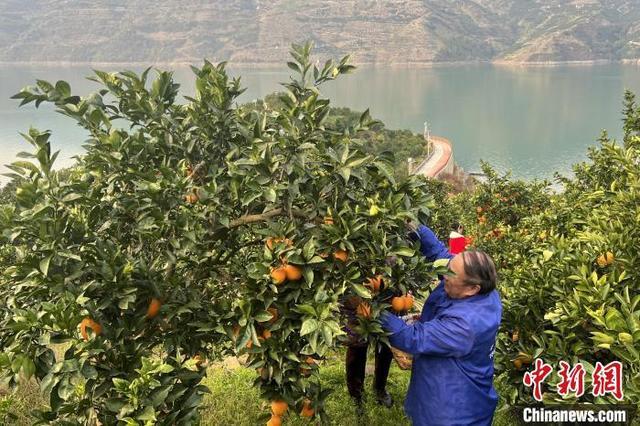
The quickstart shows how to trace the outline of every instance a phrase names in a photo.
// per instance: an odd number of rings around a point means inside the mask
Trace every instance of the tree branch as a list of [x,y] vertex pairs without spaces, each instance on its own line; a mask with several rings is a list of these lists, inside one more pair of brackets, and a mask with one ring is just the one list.
[[[259,214],[246,215],[230,221],[228,228],[233,228],[248,224],[250,223],[263,222],[273,217],[281,215],[286,212],[282,207]],[[293,216],[304,217],[308,216],[301,211],[293,208],[291,212]]]
[[277,209],[271,210],[261,214],[245,215],[233,220],[229,224],[229,228],[233,228],[247,224],[252,223],[265,221],[271,218],[282,214],[283,210],[281,207]]

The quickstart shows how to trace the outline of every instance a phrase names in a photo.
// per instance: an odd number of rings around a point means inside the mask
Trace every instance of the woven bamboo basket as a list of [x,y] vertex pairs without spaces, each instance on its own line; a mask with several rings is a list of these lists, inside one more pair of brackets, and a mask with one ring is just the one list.
[[[412,355],[411,355],[391,346],[391,352],[399,367],[403,370],[407,370],[411,369],[412,365]],[[417,321],[412,313],[401,317],[406,323],[410,325],[414,324]]]
[[391,346],[391,351],[393,356],[399,367],[403,370],[410,370],[412,366],[412,356]]

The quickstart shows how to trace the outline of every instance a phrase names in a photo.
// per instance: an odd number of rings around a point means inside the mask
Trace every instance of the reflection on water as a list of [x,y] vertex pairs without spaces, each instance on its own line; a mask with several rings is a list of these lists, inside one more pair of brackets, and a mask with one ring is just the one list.
[[[554,171],[568,173],[571,164],[584,159],[587,146],[595,144],[602,129],[607,129],[612,136],[620,138],[622,98],[625,87],[640,92],[640,68],[630,65],[567,66],[550,68],[496,67],[489,65],[422,68],[364,68],[324,87],[323,92],[337,105],[362,110],[369,107],[373,116],[382,119],[389,128],[407,128],[420,133],[426,120],[430,123],[433,133],[445,136],[453,142],[455,160],[467,170],[478,170],[479,159],[485,159],[501,170],[512,169],[515,176],[552,178]],[[26,85],[33,85],[38,78],[53,81],[61,79],[71,82],[73,93],[85,95],[99,86],[83,78],[92,73],[88,67],[21,67],[0,67],[0,164],[12,162],[17,152],[30,148],[17,133],[27,131],[30,126],[53,130],[54,149],[61,149],[59,165],[70,164],[72,156],[81,153],[86,134],[72,122],[45,104],[37,111],[33,106],[17,107],[19,102],[7,99]],[[288,68],[274,70],[231,69],[231,75],[241,75],[243,85],[248,90],[240,97],[241,102],[253,100],[278,89],[280,83],[288,80]],[[192,71],[187,67],[175,69],[175,79],[183,84],[182,93],[189,96],[193,91]]]

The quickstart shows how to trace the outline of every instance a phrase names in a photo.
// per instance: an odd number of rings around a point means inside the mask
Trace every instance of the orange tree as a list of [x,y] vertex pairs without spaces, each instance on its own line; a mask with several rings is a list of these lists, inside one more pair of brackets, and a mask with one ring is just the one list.
[[[1,279],[0,367],[8,384],[35,376],[51,405],[37,414],[42,421],[138,424],[144,423],[183,424],[194,422],[205,387],[199,384],[206,373],[206,358],[247,353],[246,364],[257,369],[257,381],[272,404],[274,425],[290,406],[303,415],[325,418],[324,401],[329,391],[320,387],[316,365],[344,334],[338,316],[340,301],[348,297],[361,298],[356,330],[367,339],[380,338],[382,330],[376,319],[393,294],[404,293],[429,280],[432,273],[404,237],[407,220],[426,221],[432,201],[421,179],[394,180],[391,155],[366,155],[357,136],[373,122],[365,112],[356,126],[337,133],[322,127],[330,102],[320,96],[318,86],[352,69],[346,58],[317,67],[310,64],[310,45],[294,46],[289,67],[296,72],[276,108],[258,111],[236,107],[235,100],[242,91],[239,80],[228,78],[224,64],[195,68],[195,96],[178,103],[178,86],[165,71],[149,82],[149,69],[141,74],[96,72],[95,79],[103,88],[85,98],[74,96],[67,82],[40,82],[14,96],[24,103],[50,102],[89,132],[85,153],[65,176],[54,170],[49,134],[32,129],[24,136],[34,150],[10,166],[19,179],[15,205],[1,212],[2,237],[10,252]],[[387,291],[374,284],[380,274]]]

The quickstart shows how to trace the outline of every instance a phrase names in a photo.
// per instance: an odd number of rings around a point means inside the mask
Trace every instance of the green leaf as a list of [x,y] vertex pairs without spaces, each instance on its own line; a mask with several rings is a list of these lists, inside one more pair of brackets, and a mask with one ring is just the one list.
[[39,266],[41,272],[46,276],[47,276],[51,260],[53,256],[53,254],[51,254],[40,261]]
[[154,390],[150,397],[153,407],[157,407],[164,403],[168,395],[171,390],[171,386],[163,386],[158,389]]
[[306,282],[310,284],[312,284],[314,280],[314,273],[313,269],[309,268],[304,268],[303,271],[303,276]]
[[269,312],[264,310],[262,311],[261,311],[254,316],[254,319],[259,322],[266,322],[272,319],[273,317],[273,315]]
[[397,255],[400,256],[407,257],[411,257],[415,255],[415,250],[411,248],[407,247],[396,247],[392,249],[392,253]]
[[360,284],[355,284],[355,283],[351,285],[353,289],[357,295],[363,298],[370,299],[372,296],[370,290],[368,289],[364,286]]
[[160,373],[166,374],[171,372],[174,371],[174,367],[168,364],[162,364],[155,370],[158,371]]
[[615,338],[603,333],[599,332],[591,332],[592,336],[592,339],[597,343],[602,343],[609,344],[614,343],[615,339]]
[[338,171],[339,174],[341,175],[345,182],[345,184],[348,183],[349,180],[351,175],[351,168],[347,167],[341,167]]
[[35,364],[30,358],[26,357],[24,357],[22,364],[22,371],[25,376],[26,380],[28,380],[32,377],[35,372],[36,368]]
[[122,399],[118,398],[110,398],[105,401],[105,407],[110,411],[116,413],[118,413],[126,403],[127,402]]
[[377,168],[391,183],[395,185],[394,172],[393,167],[387,163],[380,161],[375,161],[374,164]]
[[297,305],[295,308],[291,309],[295,312],[312,316],[316,316],[316,311],[313,306],[305,304],[299,304],[301,305]]
[[312,238],[304,245],[303,250],[303,254],[304,258],[308,261],[313,258],[313,257],[315,253],[315,243],[313,238]]
[[277,196],[276,191],[272,188],[266,188],[264,192],[264,196],[266,200],[272,203],[276,201]]
[[63,197],[61,201],[65,203],[71,202],[80,199],[84,197],[80,194],[76,193],[70,193]]
[[58,395],[61,399],[66,401],[67,400],[73,395],[75,391],[75,387],[70,383],[68,377],[66,377],[60,381],[57,391]]
[[300,73],[302,72],[298,64],[294,62],[287,62],[287,66],[294,71],[298,73]]
[[317,330],[319,325],[317,320],[312,318],[310,318],[305,320],[302,324],[300,331],[300,336],[304,336],[313,332]]
[[129,386],[129,382],[123,379],[119,378],[113,378],[112,381],[113,382],[115,387],[119,392],[124,393],[128,390]]
[[138,415],[136,419],[147,422],[155,421],[156,419],[155,410],[152,406],[149,406],[145,407],[142,413],[143,414]]
[[436,268],[447,267],[450,261],[450,259],[444,258],[442,259],[438,259],[434,261],[433,266]]
[[331,328],[325,324],[323,324],[321,328],[322,334],[326,344],[329,346],[331,346],[333,342],[333,334]]

